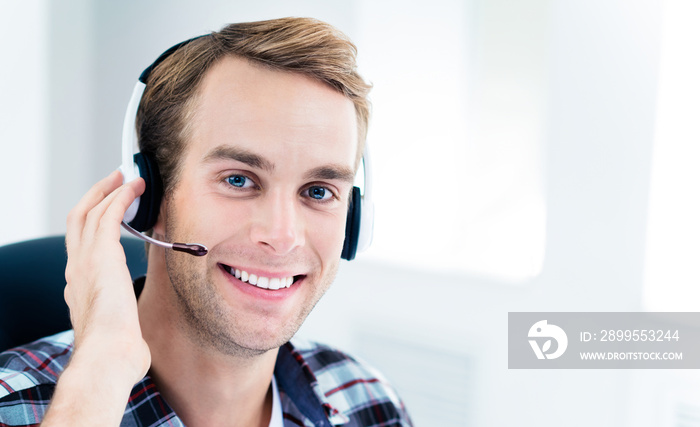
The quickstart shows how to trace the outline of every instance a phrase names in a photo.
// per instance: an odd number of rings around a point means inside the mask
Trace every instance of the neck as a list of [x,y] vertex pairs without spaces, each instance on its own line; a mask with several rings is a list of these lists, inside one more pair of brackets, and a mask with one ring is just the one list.
[[151,246],[149,253],[148,273],[144,289],[138,301],[139,315],[143,335],[151,350],[152,362],[149,373],[161,394],[187,426],[265,426],[269,424],[272,405],[271,381],[277,355],[277,349],[258,355],[233,355],[220,353],[212,346],[202,345],[187,328],[191,327],[183,320],[165,266],[164,249]]

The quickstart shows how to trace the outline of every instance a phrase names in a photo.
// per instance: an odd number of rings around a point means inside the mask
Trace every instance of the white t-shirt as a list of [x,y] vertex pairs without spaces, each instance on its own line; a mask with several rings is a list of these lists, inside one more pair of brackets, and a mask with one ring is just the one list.
[[268,427],[283,427],[283,417],[281,401],[279,392],[276,381],[273,375],[272,382],[272,390],[273,396],[272,409],[270,422]]

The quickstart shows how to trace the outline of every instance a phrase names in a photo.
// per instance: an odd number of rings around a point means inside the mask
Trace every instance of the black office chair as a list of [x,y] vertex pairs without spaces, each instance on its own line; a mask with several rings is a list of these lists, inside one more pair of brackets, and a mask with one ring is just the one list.
[[[65,272],[67,258],[63,236],[53,236],[11,244],[0,247],[0,352],[10,348],[36,340],[71,328],[68,308],[64,300]],[[128,267],[133,279],[146,273],[146,260],[144,242],[128,237],[122,237],[121,242],[126,254]]]

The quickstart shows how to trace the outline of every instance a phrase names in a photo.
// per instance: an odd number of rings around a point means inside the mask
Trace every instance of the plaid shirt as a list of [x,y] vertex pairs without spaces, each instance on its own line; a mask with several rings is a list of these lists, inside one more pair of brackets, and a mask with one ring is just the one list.
[[[279,388],[285,426],[412,426],[411,421],[401,401],[393,389],[374,371],[342,353],[325,346],[295,340],[295,344],[288,343],[280,348],[274,374]],[[49,404],[57,379],[69,360],[73,346],[73,332],[67,331],[0,354],[0,426],[35,426],[40,423]],[[150,377],[147,376],[133,387],[122,421],[120,426],[185,426],[161,396]]]

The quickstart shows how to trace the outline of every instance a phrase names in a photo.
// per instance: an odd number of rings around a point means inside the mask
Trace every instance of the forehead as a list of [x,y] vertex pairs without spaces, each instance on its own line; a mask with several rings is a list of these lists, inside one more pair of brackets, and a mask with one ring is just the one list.
[[194,116],[190,141],[188,145],[188,157],[200,158],[215,147],[225,145],[236,146],[274,159],[305,160],[309,162],[328,162],[353,166],[357,149],[357,118],[352,101],[326,84],[297,73],[273,70],[238,57],[230,56],[221,60],[208,71],[203,80],[194,109]]

